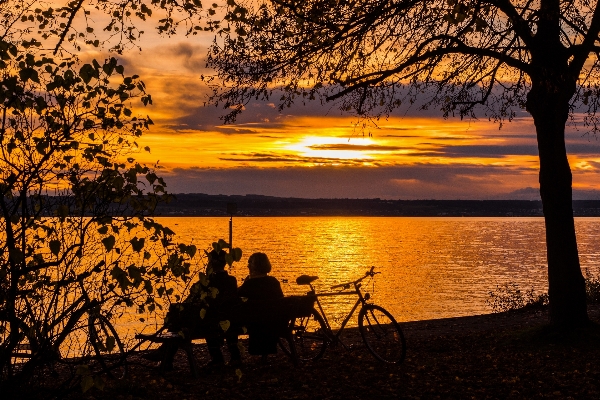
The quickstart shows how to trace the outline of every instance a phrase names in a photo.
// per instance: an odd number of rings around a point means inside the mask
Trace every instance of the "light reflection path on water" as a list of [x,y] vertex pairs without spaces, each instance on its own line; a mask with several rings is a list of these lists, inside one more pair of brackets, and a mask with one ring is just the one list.
[[[373,283],[365,284],[375,303],[384,306],[400,321],[420,320],[487,313],[492,311],[484,304],[491,290],[504,283],[511,282],[518,283],[523,290],[532,288],[539,293],[547,288],[544,223],[542,218],[428,218],[394,217],[233,217],[233,246],[242,248],[244,256],[231,272],[240,282],[247,274],[247,258],[255,251],[267,252],[273,265],[272,275],[288,282],[282,284],[285,294],[303,294],[308,287],[295,285],[295,278],[302,274],[320,276],[315,285],[319,291],[327,291],[331,285],[357,279],[372,265],[380,272]],[[158,218],[177,233],[178,241],[191,242],[204,249],[219,238],[228,239],[229,217]],[[576,218],[576,224],[582,268],[598,274],[600,218]],[[326,311],[340,318],[355,299],[345,296],[327,299]]]

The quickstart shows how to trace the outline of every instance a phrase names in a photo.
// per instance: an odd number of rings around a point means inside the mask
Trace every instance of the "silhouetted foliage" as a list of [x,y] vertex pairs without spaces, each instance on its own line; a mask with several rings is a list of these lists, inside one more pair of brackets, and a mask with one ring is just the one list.
[[600,30],[600,5],[597,1],[521,0],[349,0],[275,0],[263,2],[228,0],[224,12],[224,22],[209,54],[208,65],[218,70],[216,77],[204,77],[209,82],[215,82],[213,101],[228,110],[224,122],[232,122],[250,100],[278,101],[280,111],[295,104],[318,99],[362,119],[378,118],[406,105],[424,109],[435,107],[445,116],[475,117],[477,111],[501,123],[514,117],[523,109],[532,115],[537,135],[540,163],[540,185],[546,228],[551,318],[556,325],[570,326],[587,323],[584,280],[579,265],[572,209],[572,178],[565,148],[565,124],[571,118],[578,120],[595,132],[598,128],[596,113],[599,103],[597,44]]
[[[125,3],[73,1],[60,7],[17,1],[0,2],[2,27],[0,32],[0,385],[3,389],[24,383],[42,366],[73,357],[82,364],[69,379],[86,389],[104,384],[86,368],[96,353],[118,351],[118,338],[108,331],[91,346],[93,321],[108,321],[129,306],[140,312],[154,310],[172,298],[178,301],[180,289],[190,285],[191,268],[200,258],[194,245],[174,243],[174,232],[150,217],[156,204],[171,199],[156,168],[135,162],[136,153],[151,150],[138,144],[139,139],[152,123],[151,119],[140,114],[140,107],[152,103],[139,76],[128,76],[116,58],[83,62],[62,45],[71,42],[79,49],[77,40],[85,40],[88,45],[98,46],[98,42],[89,40],[95,29],[88,24],[85,32],[78,32],[72,23],[76,16],[85,17],[95,7],[111,15],[113,28],[119,36],[115,49],[121,52],[123,44],[133,42],[135,30],[128,28],[130,13],[142,18],[149,13],[148,7]],[[172,21],[162,25],[167,32]],[[163,8],[176,7],[171,3]]]
[[[486,301],[486,305],[490,307],[493,312],[502,312],[529,309],[540,309],[548,305],[549,296],[547,292],[537,293],[533,288],[523,291],[518,284],[512,282],[502,285],[498,285],[495,290],[489,292],[489,297]],[[591,273],[586,272],[585,276],[586,298],[588,304],[600,304],[600,278]]]
[[486,305],[490,307],[493,312],[502,312],[534,308],[540,308],[548,304],[548,297],[547,293],[536,294],[533,289],[522,291],[518,284],[512,283],[508,283],[497,287],[495,290],[489,292],[489,297],[486,301]]

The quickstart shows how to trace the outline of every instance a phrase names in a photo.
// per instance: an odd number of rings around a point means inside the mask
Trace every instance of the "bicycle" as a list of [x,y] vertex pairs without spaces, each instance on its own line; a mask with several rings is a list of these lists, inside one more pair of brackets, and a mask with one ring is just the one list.
[[[327,347],[331,345],[341,344],[344,348],[349,348],[340,339],[341,334],[355,311],[360,306],[358,317],[358,328],[364,343],[372,355],[380,361],[390,364],[399,364],[404,360],[406,352],[406,345],[403,333],[399,325],[392,315],[382,307],[368,302],[371,294],[361,292],[362,281],[367,278],[372,278],[380,272],[374,272],[373,266],[364,276],[354,281],[332,286],[331,289],[341,289],[335,292],[317,293],[312,283],[319,278],[315,276],[302,275],[295,280],[298,285],[307,285],[311,288],[307,295],[316,296],[316,301],[319,311],[313,308],[311,316],[292,320],[292,334],[299,360],[306,361],[313,361],[322,357]],[[359,298],[343,321],[338,331],[334,333],[318,297],[342,296],[344,295],[355,295]],[[289,350],[284,344],[279,343],[283,350],[289,354]]]
[[[43,365],[47,361],[54,361],[70,364],[82,365],[87,363],[92,372],[100,371],[118,379],[125,377],[127,373],[126,356],[125,348],[109,318],[100,312],[98,301],[91,299],[83,283],[88,274],[83,274],[70,281],[62,284],[71,283],[76,280],[81,290],[81,295],[76,299],[50,324],[43,326],[43,332],[28,324],[17,316],[9,317],[6,310],[0,310],[0,352],[9,351],[10,360],[4,372],[10,376],[27,367],[27,363],[34,364],[34,360],[43,360],[39,365]],[[11,337],[11,326],[17,326],[17,334]],[[77,348],[77,355],[71,352],[73,345]],[[82,320],[83,314],[88,314],[87,321]],[[56,328],[60,328],[58,333],[53,333]],[[81,344],[81,339],[86,340]]]

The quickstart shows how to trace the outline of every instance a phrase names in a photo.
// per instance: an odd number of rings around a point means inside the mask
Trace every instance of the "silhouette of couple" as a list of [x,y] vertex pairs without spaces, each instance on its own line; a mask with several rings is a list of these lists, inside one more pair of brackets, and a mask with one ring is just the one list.
[[[224,332],[219,322],[228,318],[228,312],[243,301],[266,301],[279,299],[284,297],[279,281],[275,278],[268,275],[272,268],[270,261],[265,253],[258,252],[251,255],[248,260],[249,274],[241,286],[237,288],[237,279],[226,271],[225,251],[212,250],[208,255],[207,275],[208,283],[196,282],[190,290],[190,294],[183,302],[195,304],[201,302],[202,293],[211,293],[210,287],[217,289],[214,297],[209,294],[204,297],[207,312],[201,320],[198,313],[192,313],[188,315],[177,315],[172,306],[167,315],[166,324],[168,330],[178,332],[183,328],[200,333],[205,337],[211,360],[207,366],[216,367],[224,365],[224,359],[221,348],[225,340],[229,351],[231,364],[241,363],[241,356],[238,344],[238,336],[241,332],[240,327],[232,324]],[[249,345],[248,352],[252,355],[262,355],[264,360],[267,355],[276,353],[278,335],[267,324],[248,324]],[[146,358],[163,361],[163,369],[168,370],[173,368],[172,363],[177,350],[177,345],[165,344],[155,353]]]

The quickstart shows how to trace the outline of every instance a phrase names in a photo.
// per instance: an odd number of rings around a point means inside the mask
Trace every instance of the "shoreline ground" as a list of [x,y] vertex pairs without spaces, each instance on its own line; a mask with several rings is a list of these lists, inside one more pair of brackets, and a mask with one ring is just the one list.
[[[103,391],[93,388],[86,393],[76,390],[66,396],[72,399],[214,399],[398,399],[508,399],[513,398],[600,399],[600,306],[589,306],[589,313],[594,324],[589,328],[566,334],[553,332],[547,328],[547,310],[526,310],[506,313],[402,323],[407,342],[407,358],[403,365],[384,365],[376,361],[365,349],[356,330],[347,331],[345,343],[356,344],[350,352],[340,347],[328,349],[323,359],[296,367],[281,352],[271,357],[266,364],[246,356],[238,375],[235,368],[226,367],[218,371],[203,369],[197,379],[191,378],[184,352],[178,353],[174,370],[161,375],[153,365],[136,355],[131,356],[130,376],[122,381],[108,380]],[[203,365],[209,359],[204,345],[197,344],[194,349],[198,364]],[[39,393],[50,393],[42,387],[52,385],[41,377]]]

